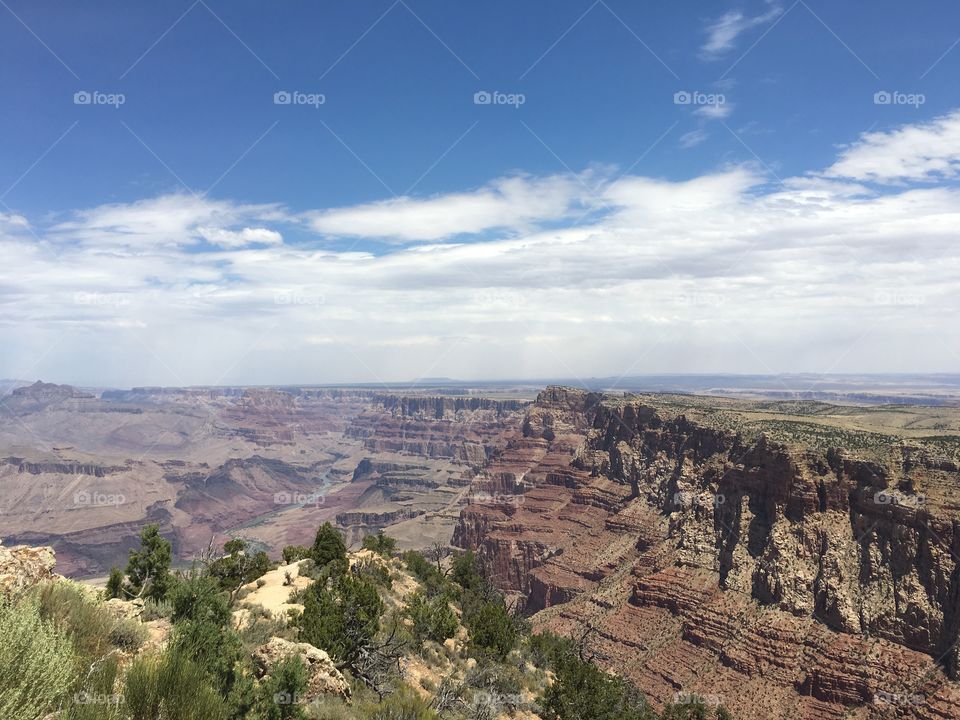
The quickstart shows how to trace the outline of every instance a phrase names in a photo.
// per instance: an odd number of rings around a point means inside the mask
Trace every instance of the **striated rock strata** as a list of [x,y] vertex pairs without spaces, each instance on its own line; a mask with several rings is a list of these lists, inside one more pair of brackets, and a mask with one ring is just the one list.
[[823,422],[816,441],[795,434],[793,426],[765,411],[745,420],[742,413],[686,408],[677,400],[604,397],[562,388],[547,388],[527,412],[522,431],[473,483],[483,501],[464,506],[454,538],[455,545],[479,550],[500,587],[523,603],[538,627],[585,637],[601,663],[633,680],[659,706],[681,693],[696,692],[726,704],[738,718],[960,717],[960,692],[949,678],[957,676],[960,629],[960,531],[956,448],[935,437],[928,442],[845,433]]

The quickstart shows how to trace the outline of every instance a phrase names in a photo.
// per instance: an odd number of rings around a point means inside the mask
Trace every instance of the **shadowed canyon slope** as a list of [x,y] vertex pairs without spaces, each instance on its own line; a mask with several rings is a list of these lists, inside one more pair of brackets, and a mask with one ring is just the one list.
[[946,676],[957,677],[957,644],[960,627],[960,486],[957,413],[917,407],[840,407],[811,402],[752,402],[673,396],[608,397],[553,386],[542,392],[503,453],[475,484],[486,500],[464,509],[453,540],[457,545],[480,550],[499,585],[525,605],[538,627],[583,636],[599,663],[630,678],[658,704],[690,691],[719,699],[740,718],[960,717],[960,690]]

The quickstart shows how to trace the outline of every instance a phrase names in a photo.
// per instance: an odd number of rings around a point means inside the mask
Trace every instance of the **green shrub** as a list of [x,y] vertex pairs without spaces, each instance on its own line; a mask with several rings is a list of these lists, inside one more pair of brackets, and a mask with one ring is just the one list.
[[369,705],[365,709],[365,717],[369,720],[439,720],[440,716],[430,707],[429,703],[421,698],[418,694],[405,686],[388,697],[383,702]]
[[308,672],[301,658],[294,656],[288,656],[277,663],[270,671],[268,678],[261,682],[258,705],[259,715],[262,720],[292,720],[306,717],[299,701],[308,684]]
[[311,551],[311,557],[319,569],[327,569],[330,564],[334,563],[345,571],[348,564],[345,544],[341,534],[329,522],[325,522],[317,531]]
[[125,708],[131,720],[228,720],[228,707],[216,690],[212,687],[206,674],[191,660],[175,652],[169,652],[161,656],[142,656],[134,660],[126,676],[123,696]]
[[172,557],[171,543],[159,534],[159,525],[151,523],[143,528],[140,535],[140,549],[130,551],[126,572],[128,582],[125,591],[131,595],[163,599],[172,584],[173,578],[170,572]]
[[110,571],[109,577],[106,585],[105,592],[107,598],[121,598],[125,595],[123,589],[125,577],[119,567],[113,566]]
[[364,537],[362,543],[362,549],[369,550],[385,557],[391,557],[396,550],[397,541],[393,538],[389,537],[381,530],[376,534],[369,534]]
[[436,566],[428,561],[422,553],[410,549],[402,556],[408,570],[423,584],[428,596],[432,597],[445,591],[448,583],[441,573],[437,570]]
[[502,660],[516,645],[519,636],[518,627],[508,611],[502,599],[498,597],[492,600],[472,596],[464,603],[463,616],[469,635],[470,644],[473,649]]
[[119,621],[103,607],[95,602],[77,586],[66,582],[51,581],[43,583],[34,589],[41,616],[63,630],[71,637],[75,651],[80,656],[78,661],[89,663],[101,658],[111,652],[114,646],[110,635]]
[[405,614],[412,620],[414,639],[421,643],[426,639],[442,644],[446,640],[454,636],[458,627],[458,619],[455,613],[451,608],[447,596],[439,595],[429,601],[419,590],[408,598]]
[[392,586],[392,580],[389,569],[383,563],[373,559],[365,558],[354,563],[352,570],[356,574],[368,580],[378,586],[388,589]]
[[27,597],[16,604],[0,603],[0,718],[7,720],[38,720],[55,709],[75,685],[77,678],[77,659],[68,634],[49,620],[42,617],[38,601]]
[[141,619],[145,622],[154,620],[170,618],[173,614],[173,604],[169,599],[159,600],[148,598],[144,603]]
[[[252,647],[263,645],[273,637],[285,637],[292,634],[287,627],[287,623],[280,619],[262,618],[256,618],[248,621],[246,625],[240,630],[240,637],[245,646]],[[292,639],[291,636],[285,639]]]
[[303,612],[299,620],[301,641],[309,643],[328,652],[335,659],[353,665],[365,648],[369,646],[378,629],[384,606],[375,585],[362,578],[348,574],[325,581],[315,582],[305,593]]
[[709,707],[702,699],[694,696],[688,702],[672,703],[665,706],[661,716],[661,720],[732,720],[730,713],[722,706]]
[[479,592],[483,589],[486,581],[482,572],[479,560],[473,551],[468,551],[454,558],[450,574],[450,579],[466,591]]
[[309,547],[289,545],[282,549],[282,557],[284,561],[289,564],[310,557],[311,551]]
[[359,709],[354,705],[348,705],[345,701],[338,697],[330,696],[322,696],[315,701],[311,703],[307,710],[310,720],[362,720]]
[[265,552],[251,553],[246,541],[239,539],[233,539],[224,544],[225,555],[210,564],[208,571],[209,575],[217,580],[221,589],[230,592],[232,599],[241,586],[260,577],[270,569],[270,561]]
[[146,640],[149,634],[147,628],[140,622],[136,620],[127,619],[116,621],[109,633],[109,639],[112,645],[127,652],[133,652],[140,648]]
[[226,626],[231,621],[231,612],[226,594],[222,592],[217,580],[194,571],[176,583],[170,592],[170,601],[172,608],[171,619],[175,624],[188,620],[210,621],[219,626]]
[[607,674],[592,664],[581,660],[573,644],[568,641],[555,642],[551,639],[544,643],[548,648],[551,668],[555,676],[554,682],[545,688],[539,702],[544,720],[580,720],[585,717],[594,720],[654,720],[655,716],[642,695],[623,678]]

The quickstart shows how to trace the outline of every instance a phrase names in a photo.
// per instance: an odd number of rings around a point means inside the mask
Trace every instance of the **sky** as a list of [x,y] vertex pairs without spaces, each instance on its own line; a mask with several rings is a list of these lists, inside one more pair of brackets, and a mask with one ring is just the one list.
[[0,377],[94,386],[396,382],[436,376],[462,379],[581,378],[659,373],[950,372],[959,367],[960,193],[960,5],[945,3],[782,1],[636,3],[625,0],[493,0],[477,3],[430,0],[86,2],[0,0]]

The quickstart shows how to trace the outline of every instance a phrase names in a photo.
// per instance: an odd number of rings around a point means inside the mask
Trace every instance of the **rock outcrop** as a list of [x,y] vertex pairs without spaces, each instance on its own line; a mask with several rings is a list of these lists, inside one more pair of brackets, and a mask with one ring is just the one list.
[[334,695],[346,698],[350,696],[349,684],[326,652],[306,643],[296,643],[274,636],[267,643],[254,650],[253,657],[260,677],[269,676],[271,669],[280,661],[291,656],[299,657],[307,667],[308,675],[307,689],[301,698],[290,699],[293,701],[309,703],[323,695]]
[[56,564],[55,552],[49,547],[34,547],[22,545],[7,547],[0,545],[0,597],[9,597],[18,593],[54,576],[53,570]]

